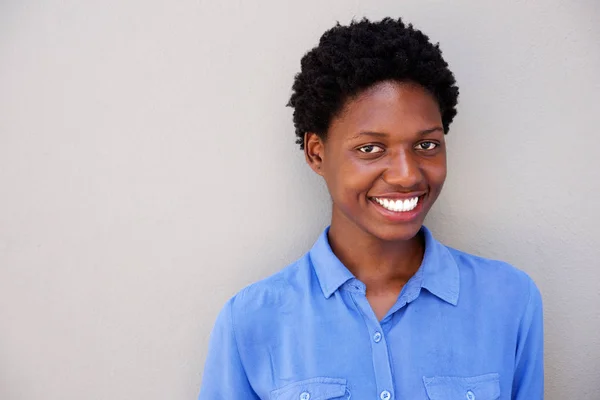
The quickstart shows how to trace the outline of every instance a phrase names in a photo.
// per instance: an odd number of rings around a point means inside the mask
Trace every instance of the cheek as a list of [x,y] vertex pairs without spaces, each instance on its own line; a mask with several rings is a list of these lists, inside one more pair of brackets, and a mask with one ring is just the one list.
[[364,163],[359,160],[354,160],[348,156],[331,163],[326,166],[326,174],[325,178],[332,197],[337,198],[341,201],[348,201],[350,197],[355,197],[369,191],[380,174],[380,168],[373,164]]
[[367,163],[362,160],[356,160],[348,159],[345,163],[341,164],[339,170],[339,181],[344,185],[346,192],[351,192],[360,193],[368,191],[373,185],[382,172],[380,167],[375,163]]
[[427,167],[426,172],[429,182],[431,186],[435,186],[441,188],[445,181],[447,173],[447,170],[445,156],[437,162],[430,164]]

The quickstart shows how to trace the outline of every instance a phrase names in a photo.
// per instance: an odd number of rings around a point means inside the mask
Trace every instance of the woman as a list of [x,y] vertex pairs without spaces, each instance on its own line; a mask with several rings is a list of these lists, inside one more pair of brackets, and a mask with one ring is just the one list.
[[245,288],[228,302],[220,314],[213,331],[200,394],[200,400],[235,399],[321,400],[326,399],[452,399],[483,400],[506,399],[532,400],[543,399],[543,339],[541,295],[529,276],[506,263],[480,258],[442,245],[422,223],[439,194],[446,178],[445,136],[456,113],[458,89],[440,50],[424,34],[399,20],[385,19],[379,22],[362,21],[332,28],[323,35],[318,46],[304,56],[289,105],[293,107],[297,139],[309,166],[325,180],[333,202],[331,223],[304,257],[267,279]]

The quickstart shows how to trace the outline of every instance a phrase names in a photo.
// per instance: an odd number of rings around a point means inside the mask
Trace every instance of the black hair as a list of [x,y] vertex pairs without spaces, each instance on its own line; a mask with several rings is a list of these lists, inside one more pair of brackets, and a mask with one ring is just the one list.
[[448,132],[450,124],[455,116],[459,91],[453,74],[448,68],[438,44],[431,43],[428,37],[410,24],[406,25],[399,19],[386,18],[378,22],[372,22],[365,18],[360,21],[353,21],[347,26],[337,25],[324,33],[320,39],[319,45],[305,54],[301,61],[301,70],[295,77],[288,106],[294,108],[293,119],[297,138],[296,142],[302,150],[305,132],[314,132],[324,139],[332,119],[341,111],[348,99],[375,84],[385,80],[408,81],[419,84],[433,94],[439,105],[444,131]]

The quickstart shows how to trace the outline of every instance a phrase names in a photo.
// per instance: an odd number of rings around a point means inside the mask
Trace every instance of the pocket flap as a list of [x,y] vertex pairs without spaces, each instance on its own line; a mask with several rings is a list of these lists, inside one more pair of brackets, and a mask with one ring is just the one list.
[[497,400],[500,396],[500,391],[499,374],[495,373],[471,377],[423,377],[424,382],[427,394],[430,400],[449,400],[454,399],[477,400]]
[[278,389],[271,391],[270,396],[270,400],[325,400],[338,398],[346,395],[346,379],[319,377],[292,383]]

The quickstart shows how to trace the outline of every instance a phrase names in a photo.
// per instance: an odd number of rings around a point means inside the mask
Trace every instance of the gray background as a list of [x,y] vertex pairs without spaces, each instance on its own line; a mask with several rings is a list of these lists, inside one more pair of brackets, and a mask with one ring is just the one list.
[[460,112],[449,134],[449,177],[443,194],[427,223],[445,243],[480,255],[506,260],[526,271],[537,281],[545,300],[547,399],[597,399],[600,392],[600,255],[599,251],[600,147],[600,5],[599,1],[372,1],[156,1],[1,1],[0,7],[0,400],[147,399],[191,399],[196,398],[210,329],[223,303],[243,286],[277,271],[309,248],[329,219],[329,200],[323,184],[309,171],[294,143],[291,110],[284,108],[300,58],[336,20],[346,23],[353,17],[403,16],[439,42],[461,86]]

